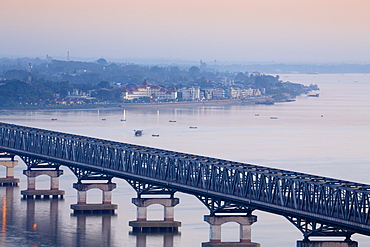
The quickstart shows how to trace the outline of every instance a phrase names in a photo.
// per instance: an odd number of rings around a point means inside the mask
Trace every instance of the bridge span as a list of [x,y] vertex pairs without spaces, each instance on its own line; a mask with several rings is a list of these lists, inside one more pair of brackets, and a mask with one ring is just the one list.
[[110,179],[114,177],[125,179],[137,192],[139,197],[145,194],[166,193],[172,195],[177,191],[194,195],[209,209],[212,216],[224,213],[244,213],[251,217],[253,210],[260,210],[284,216],[300,230],[306,240],[313,236],[344,236],[349,241],[351,235],[357,233],[370,236],[369,210],[370,206],[370,185],[290,171],[202,156],[112,141],[65,133],[4,123],[0,123],[0,151],[19,156],[24,160],[29,167],[37,167],[41,162],[56,166],[64,165],[70,168],[80,181],[86,179]]

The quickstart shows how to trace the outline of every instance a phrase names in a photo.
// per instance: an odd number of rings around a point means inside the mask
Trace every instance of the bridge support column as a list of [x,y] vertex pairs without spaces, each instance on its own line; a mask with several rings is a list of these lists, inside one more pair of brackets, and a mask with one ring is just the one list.
[[[116,183],[75,183],[74,182],[73,187],[77,190],[78,196],[77,204],[72,204],[70,209],[73,209],[75,214],[79,214],[83,213],[90,214],[99,214],[103,213],[114,214],[115,210],[117,209],[117,205],[111,203],[111,197],[112,190],[116,188]],[[94,188],[101,189],[103,194],[102,199],[102,204],[87,204],[87,191]]]
[[358,247],[358,242],[349,240],[350,241],[297,241],[297,247]]
[[[44,198],[48,198],[51,196],[54,198],[58,198],[58,197],[62,198],[65,194],[65,190],[59,190],[59,177],[63,174],[63,170],[55,169],[57,170],[36,170],[28,169],[30,170],[25,170],[24,169],[23,174],[27,176],[27,190],[22,190],[21,193],[22,194],[24,198],[34,198],[32,197],[41,198],[42,195]],[[36,190],[36,177],[42,175],[46,175],[50,176],[51,180],[50,185],[50,189],[48,190]]]
[[[233,215],[215,216],[208,215],[204,216],[204,220],[210,224],[210,241],[208,242],[202,243],[202,247],[212,247],[216,246],[231,247],[239,246],[248,247],[259,247],[261,244],[251,242],[251,225],[257,221],[257,216],[237,216]],[[239,242],[221,242],[221,225],[228,222],[234,222],[239,223],[240,227],[240,238]]]
[[[177,232],[179,226],[180,228],[182,222],[174,221],[174,208],[179,202],[179,198],[133,198],[132,201],[137,207],[137,221],[130,221],[129,225],[133,227],[133,232]],[[164,206],[164,220],[147,220],[147,207],[154,204],[159,204]]]
[[[4,178],[0,178],[0,185],[7,186],[16,186],[19,184],[19,180],[18,178],[14,178],[14,168],[17,164],[18,166],[18,161],[14,160],[14,157],[12,157],[11,160],[0,160],[0,165],[2,165],[6,167],[6,177]],[[0,158],[2,158],[1,156],[0,154]]]

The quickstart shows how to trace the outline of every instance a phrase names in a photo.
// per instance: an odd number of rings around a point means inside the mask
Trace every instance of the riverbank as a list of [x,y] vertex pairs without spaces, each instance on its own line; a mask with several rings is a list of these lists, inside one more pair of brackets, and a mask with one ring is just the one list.
[[5,111],[10,110],[14,111],[15,110],[21,111],[34,110],[46,110],[44,111],[53,110],[78,110],[101,109],[122,109],[145,108],[167,108],[190,107],[217,106],[237,105],[246,104],[251,104],[249,105],[258,104],[271,104],[271,98],[252,98],[243,100],[237,99],[214,100],[204,101],[189,101],[177,102],[145,103],[130,103],[94,104],[72,105],[60,105],[38,106],[16,107],[2,108],[1,110]]

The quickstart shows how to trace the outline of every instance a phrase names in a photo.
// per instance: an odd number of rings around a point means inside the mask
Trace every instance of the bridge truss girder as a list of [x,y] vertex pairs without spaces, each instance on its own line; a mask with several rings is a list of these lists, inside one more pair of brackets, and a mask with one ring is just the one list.
[[137,193],[139,199],[142,195],[170,195],[173,199],[175,192],[176,194],[176,190],[169,188],[164,187],[141,181],[137,180],[129,179],[125,179]]
[[61,164],[54,163],[49,161],[33,157],[32,156],[18,155],[23,161],[26,165],[28,170],[30,170],[33,168],[54,168],[57,170],[59,170],[59,166],[60,168]]
[[83,180],[107,180],[109,184],[110,183],[112,182],[113,176],[109,175],[103,173],[90,170],[78,167],[70,166],[67,167],[74,173],[78,180],[78,182],[81,182]]
[[243,204],[239,204],[224,200],[216,197],[205,195],[196,195],[197,198],[209,209],[211,217],[218,213],[225,213],[242,214],[246,214],[247,216],[251,216],[253,211],[255,210],[255,208],[247,206]]
[[[62,164],[55,163],[45,160],[29,156],[17,154],[13,154],[7,153],[5,157],[12,157],[17,156],[16,155],[20,157],[26,165],[28,170],[39,168],[37,169],[48,168],[54,168],[58,171]],[[70,166],[63,164],[64,165],[68,167],[75,175],[80,183],[82,179],[83,180],[108,180],[110,183],[113,177],[114,176],[112,176],[102,173],[78,167]],[[1,149],[0,153],[2,153]]]
[[329,237],[327,236],[336,237],[345,237],[347,242],[355,232],[350,231],[343,228],[319,221],[311,219],[305,217],[301,217],[288,215],[284,215],[285,218],[301,231],[304,237],[304,240],[308,240],[310,236],[311,237]]

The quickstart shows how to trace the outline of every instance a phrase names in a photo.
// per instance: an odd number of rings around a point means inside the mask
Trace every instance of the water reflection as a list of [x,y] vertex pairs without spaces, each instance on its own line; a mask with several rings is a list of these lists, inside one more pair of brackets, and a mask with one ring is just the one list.
[[[71,215],[77,219],[76,230],[76,234],[74,239],[72,245],[77,246],[111,246],[111,220],[114,215],[107,214],[95,215],[77,214],[79,215]],[[88,229],[92,225],[86,222],[93,221],[94,223],[94,229]],[[95,229],[101,229],[100,233],[89,232]],[[99,218],[101,218],[101,224],[98,223]]]
[[[32,246],[38,246],[42,245],[46,242],[52,243],[56,245],[59,241],[59,216],[58,212],[59,204],[60,200],[56,199],[43,200],[30,199],[26,200],[26,229],[28,238],[30,242],[34,242]],[[40,234],[38,238],[35,239],[33,233],[37,233]],[[47,210],[48,205],[49,203],[49,210]]]
[[178,232],[165,232],[151,233],[135,232],[131,232],[128,234],[135,236],[136,236],[136,247],[143,247],[152,246],[151,240],[162,236],[163,240],[163,247],[174,247],[174,236],[178,236],[182,233]]
[[2,202],[1,211],[2,209],[1,216],[1,246],[5,246],[5,243],[7,235],[7,225],[11,223],[13,216],[13,212],[12,208],[14,197],[14,187],[3,187],[5,190],[5,195],[2,196]]
[[[49,200],[35,200],[33,199],[20,201],[19,187],[4,187],[0,191],[2,197],[1,206],[1,215],[2,219],[1,230],[1,246],[14,246],[14,241],[18,241],[23,244],[29,246],[39,246],[44,245],[53,246],[57,246],[60,240],[59,237],[58,204],[60,200],[55,199]],[[18,229],[15,232],[14,229]]]

